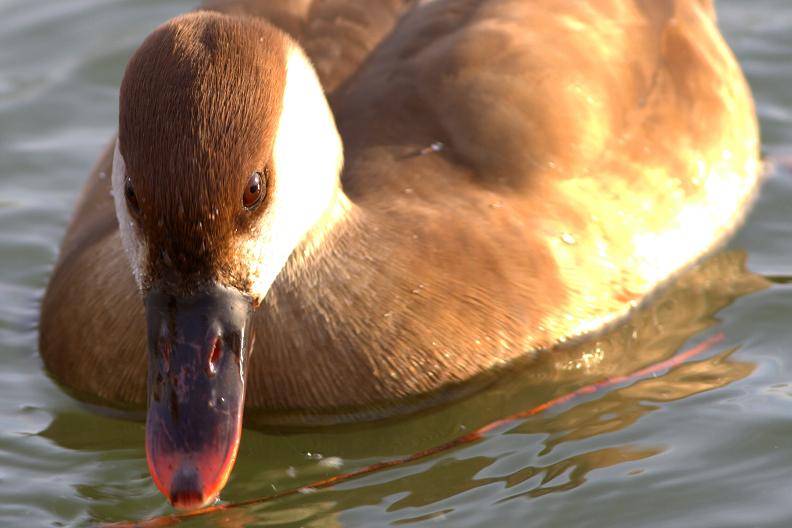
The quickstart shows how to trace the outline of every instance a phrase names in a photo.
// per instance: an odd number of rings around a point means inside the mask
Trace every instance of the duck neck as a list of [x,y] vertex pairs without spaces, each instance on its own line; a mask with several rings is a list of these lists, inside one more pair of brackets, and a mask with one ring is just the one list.
[[356,218],[361,214],[340,187],[334,190],[327,206],[316,224],[307,232],[305,237],[295,249],[287,263],[283,274],[290,278],[307,273],[314,274],[327,264],[327,259],[338,255],[334,249],[340,240],[345,238],[357,223]]

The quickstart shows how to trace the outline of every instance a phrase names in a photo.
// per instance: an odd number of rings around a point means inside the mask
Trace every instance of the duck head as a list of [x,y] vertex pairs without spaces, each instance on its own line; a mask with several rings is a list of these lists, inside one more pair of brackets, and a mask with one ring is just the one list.
[[131,58],[120,91],[119,133],[114,156],[112,186],[122,241],[144,301],[148,332],[148,407],[146,429],[147,462],[156,485],[176,508],[201,507],[215,498],[228,479],[239,445],[249,360],[255,342],[253,314],[294,250],[311,232],[325,227],[328,211],[337,210],[343,198],[338,181],[342,158],[341,142],[319,80],[304,53],[289,37],[262,21],[200,11],[171,20],[154,31]]

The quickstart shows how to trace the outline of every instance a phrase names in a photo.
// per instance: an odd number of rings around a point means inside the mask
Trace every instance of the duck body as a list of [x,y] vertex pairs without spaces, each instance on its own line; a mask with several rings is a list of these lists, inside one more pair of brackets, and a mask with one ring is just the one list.
[[[112,402],[143,405],[147,398],[146,313],[140,295],[149,285],[124,250],[124,203],[115,182],[120,154],[132,179],[161,156],[135,147],[135,131],[171,114],[145,114],[163,102],[146,90],[161,80],[155,95],[185,87],[164,73],[144,83],[147,56],[158,56],[164,38],[178,39],[197,31],[193,44],[210,60],[222,60],[226,24],[277,26],[306,52],[325,91],[343,148],[343,167],[334,188],[310,180],[301,185],[307,201],[325,195],[314,220],[289,249],[270,284],[253,292],[255,345],[249,364],[245,408],[273,423],[310,424],[381,417],[394,412],[393,402],[415,401],[428,406],[433,397],[515,360],[605,327],[623,317],[660,284],[725,240],[742,218],[759,184],[758,133],[750,92],[735,59],[717,31],[710,2],[684,0],[488,1],[366,2],[318,0],[311,2],[209,1],[207,9],[172,21],[147,41],[130,64],[122,87],[121,138],[109,147],[90,176],[68,230],[41,309],[41,353],[49,372],[65,385]],[[155,232],[167,261],[213,229],[213,193],[189,198],[202,204],[173,214],[162,204],[163,226],[147,228],[149,256]],[[326,158],[306,125],[304,140],[291,143],[306,163]],[[171,133],[174,153],[188,140],[172,132],[191,128],[188,122],[144,136],[164,149]],[[204,100],[208,123],[229,96],[218,80]],[[274,77],[269,89],[279,100],[279,71],[297,71],[274,60],[264,63]],[[197,119],[172,100],[164,101],[175,108],[172,119]],[[275,152],[284,141],[282,127],[271,134]],[[218,277],[235,277],[230,263],[215,270]],[[192,232],[178,224],[181,218],[200,229]],[[153,197],[143,208],[171,202]],[[201,259],[207,244],[189,254]],[[160,257],[148,257],[148,270]]]

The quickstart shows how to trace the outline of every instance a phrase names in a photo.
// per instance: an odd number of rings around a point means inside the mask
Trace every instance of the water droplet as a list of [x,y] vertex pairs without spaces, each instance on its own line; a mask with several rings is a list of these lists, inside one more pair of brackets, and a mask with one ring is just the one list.
[[561,239],[565,244],[570,245],[574,245],[576,242],[576,240],[572,234],[568,233],[564,233],[561,235]]
[[325,458],[319,462],[320,466],[333,469],[340,469],[343,465],[343,460],[339,457],[334,456]]
[[432,143],[427,147],[421,149],[420,154],[425,155],[441,152],[445,147],[444,142],[437,141]]

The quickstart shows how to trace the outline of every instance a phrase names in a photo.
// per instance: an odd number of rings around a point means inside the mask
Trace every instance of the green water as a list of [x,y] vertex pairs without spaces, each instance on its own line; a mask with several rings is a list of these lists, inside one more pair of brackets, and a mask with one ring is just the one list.
[[[245,431],[239,460],[223,499],[232,502],[266,495],[391,457],[431,447],[507,414],[524,409],[592,381],[639,368],[722,331],[726,339],[699,358],[665,374],[582,398],[545,414],[498,429],[482,441],[410,465],[388,470],[322,491],[190,520],[188,526],[578,526],[641,527],[788,526],[792,523],[792,400],[789,320],[792,309],[792,205],[792,5],[788,0],[719,0],[720,25],[744,66],[757,100],[766,157],[775,161],[755,210],[726,253],[689,274],[627,325],[597,340],[540,360],[531,370],[515,371],[486,391],[455,405],[384,424],[300,433]],[[0,526],[66,526],[139,519],[171,512],[149,479],[144,458],[142,423],[108,410],[89,406],[67,395],[44,373],[36,347],[38,305],[69,215],[86,174],[115,128],[117,88],[127,56],[154,25],[193,6],[193,2],[140,0],[0,0],[0,300]],[[742,269],[739,249],[747,252],[749,273]],[[604,357],[600,367],[579,368]]]

